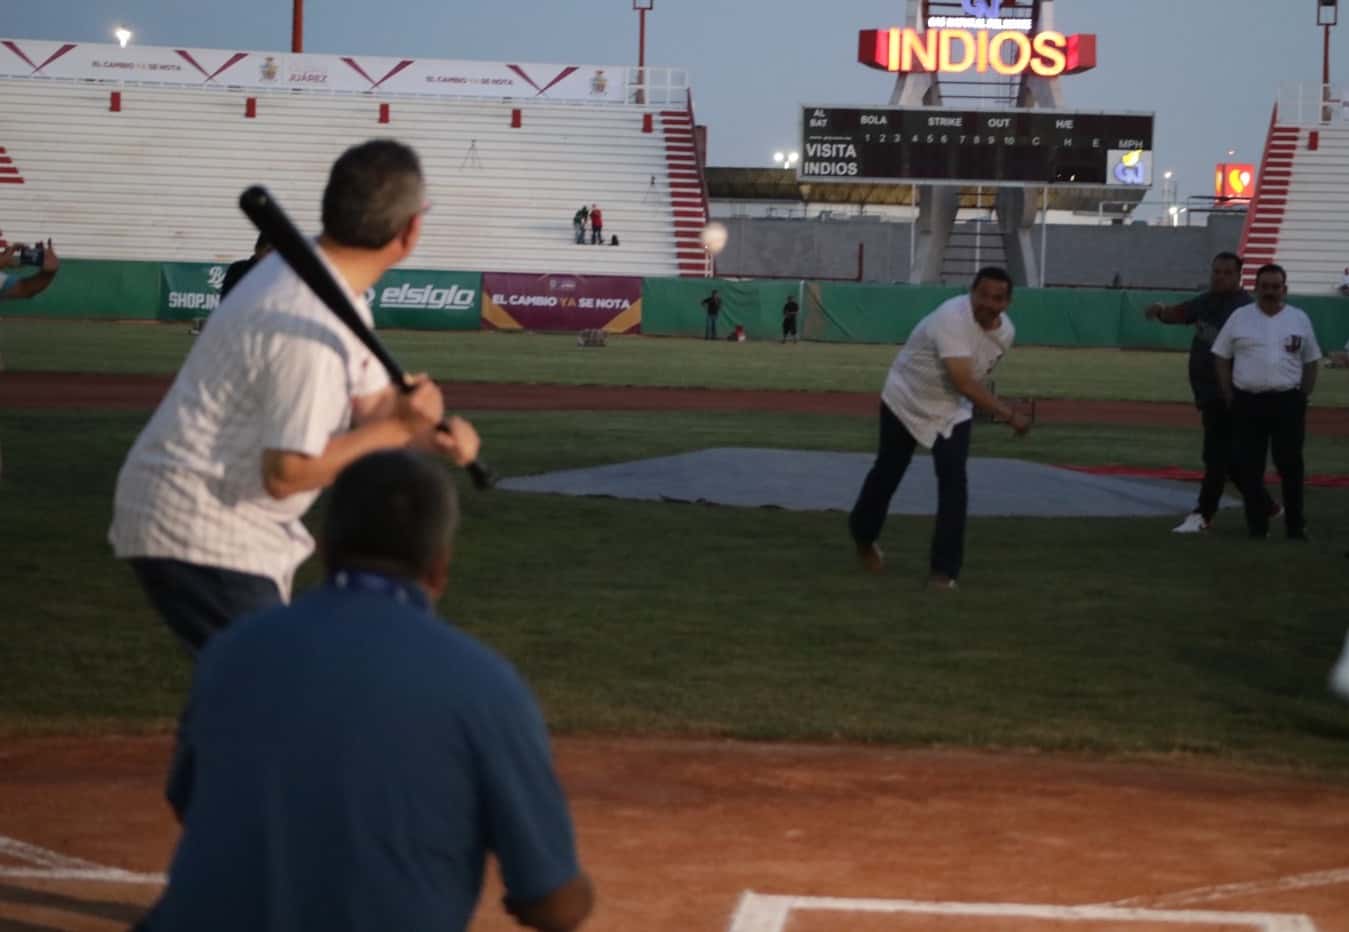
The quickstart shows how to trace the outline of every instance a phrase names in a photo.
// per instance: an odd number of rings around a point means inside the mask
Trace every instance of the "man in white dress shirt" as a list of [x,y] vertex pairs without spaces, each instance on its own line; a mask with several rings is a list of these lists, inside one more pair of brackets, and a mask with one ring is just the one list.
[[990,266],[977,272],[969,293],[948,300],[920,321],[891,365],[881,397],[878,455],[864,482],[850,516],[850,530],[864,568],[879,573],[885,564],[877,542],[891,501],[918,445],[931,449],[938,485],[938,509],[931,547],[929,587],[954,590],[962,565],[967,503],[967,464],[974,407],[1008,421],[1018,435],[1029,431],[1030,419],[996,397],[983,383],[1002,356],[1012,347],[1015,330],[1005,313],[1012,300],[1013,284],[1006,270]]
[[1213,349],[1220,389],[1231,408],[1235,449],[1245,497],[1247,530],[1254,539],[1268,536],[1270,515],[1260,504],[1267,455],[1271,453],[1282,482],[1286,534],[1290,540],[1306,540],[1303,500],[1305,419],[1308,400],[1315,387],[1321,351],[1308,316],[1301,309],[1285,304],[1288,290],[1285,269],[1273,264],[1260,268],[1256,281],[1257,303],[1235,310],[1215,339]]
[[[437,449],[462,465],[476,459],[479,441],[470,423],[455,418],[450,433],[436,434],[444,405],[439,388],[421,376],[407,395],[395,389],[378,361],[275,253],[267,258],[222,302],[188,356],[170,390],[130,450],[118,477],[110,539],[117,556],[128,561],[153,606],[190,650],[199,651],[211,634],[238,617],[288,600],[295,570],[313,551],[313,541],[300,520],[320,493],[346,465],[373,451],[416,444]],[[390,140],[375,140],[348,150],[333,165],[323,198],[319,251],[368,325],[374,325],[370,309],[360,297],[385,271],[412,252],[421,234],[426,192],[419,162],[412,149]]]

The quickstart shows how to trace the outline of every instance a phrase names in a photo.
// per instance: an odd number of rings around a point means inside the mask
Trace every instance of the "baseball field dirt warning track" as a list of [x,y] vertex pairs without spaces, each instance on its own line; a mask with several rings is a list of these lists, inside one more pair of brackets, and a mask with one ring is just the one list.
[[[472,382],[443,382],[447,404],[459,410],[502,410],[769,411],[810,414],[875,415],[877,395],[866,392],[803,392],[793,391]],[[172,382],[163,375],[28,372],[0,373],[0,408],[97,408],[107,410],[132,410],[153,408]],[[1088,423],[1167,427],[1197,426],[1199,417],[1192,405],[1179,403],[1067,400],[1048,399],[1037,402],[1037,421],[1053,423]],[[1310,433],[1327,436],[1349,436],[1349,414],[1337,408],[1310,408],[1306,422]]]
[[[849,932],[1153,930],[1245,930],[1349,932],[1349,789],[1183,761],[1109,763],[1047,755],[619,739],[561,739],[555,743],[559,769],[574,805],[581,852],[597,883],[600,905],[588,928],[600,932]],[[108,932],[125,929],[156,894],[178,830],[160,794],[170,751],[169,738],[12,739],[0,755],[0,930]],[[499,888],[491,880],[473,929],[501,932],[514,927],[498,906]]]

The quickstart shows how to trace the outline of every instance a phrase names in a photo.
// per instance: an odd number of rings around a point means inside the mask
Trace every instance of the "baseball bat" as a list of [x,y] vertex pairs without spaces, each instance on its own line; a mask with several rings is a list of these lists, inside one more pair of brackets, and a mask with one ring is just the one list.
[[[312,244],[298,229],[272,195],[263,186],[251,186],[240,195],[239,205],[243,212],[296,274],[372,353],[384,368],[393,384],[405,392],[411,391],[402,368],[361,318],[343,288],[317,254]],[[495,476],[482,460],[476,460],[465,467],[477,489],[490,489],[495,483]],[[448,432],[448,425],[443,421],[437,429]]]

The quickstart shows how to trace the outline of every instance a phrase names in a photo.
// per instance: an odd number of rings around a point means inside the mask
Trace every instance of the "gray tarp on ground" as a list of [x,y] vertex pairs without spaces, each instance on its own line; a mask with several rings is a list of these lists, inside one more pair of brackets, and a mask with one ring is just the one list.
[[[714,448],[683,454],[505,480],[500,487],[507,490],[632,499],[695,502],[748,507],[779,507],[792,510],[849,510],[874,457],[870,454],[747,448]],[[970,514],[986,516],[1091,517],[1176,516],[1194,508],[1198,486],[1190,483],[1093,475],[1022,460],[975,457],[968,462]],[[893,501],[889,513],[922,515],[935,513],[936,483],[930,457],[916,455]]]

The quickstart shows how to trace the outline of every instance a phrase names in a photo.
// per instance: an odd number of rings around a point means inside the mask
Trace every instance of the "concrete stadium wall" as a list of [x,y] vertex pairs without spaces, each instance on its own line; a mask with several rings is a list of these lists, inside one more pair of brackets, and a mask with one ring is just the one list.
[[[1118,271],[1126,288],[1193,290],[1206,284],[1209,261],[1216,252],[1236,249],[1240,240],[1241,218],[1214,215],[1207,226],[1169,228],[1141,225],[1051,225],[1048,230],[1047,278],[1049,286],[1108,287]],[[728,245],[717,261],[717,273],[724,277],[856,279],[858,244],[863,246],[863,282],[904,282],[908,281],[911,225],[870,219],[833,220],[761,218],[722,218],[729,231]],[[1001,255],[1001,244],[991,244],[990,260]]]

